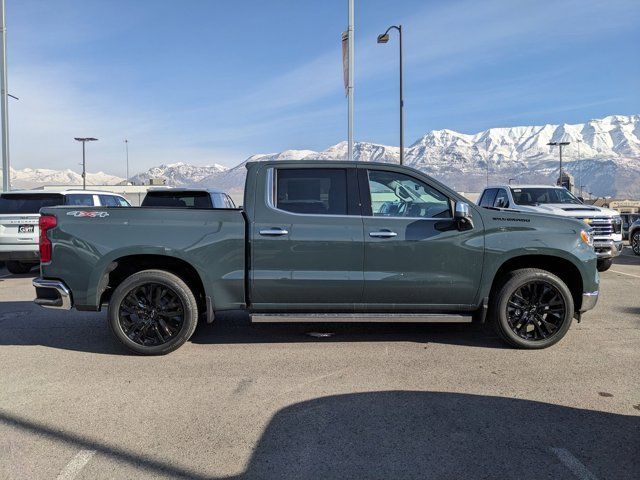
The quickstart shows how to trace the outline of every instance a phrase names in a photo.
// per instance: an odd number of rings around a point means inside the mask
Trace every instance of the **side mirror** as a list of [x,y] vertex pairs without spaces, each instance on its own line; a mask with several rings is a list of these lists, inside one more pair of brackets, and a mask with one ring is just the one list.
[[463,202],[457,202],[456,201],[455,206],[454,218],[458,220],[462,219],[466,219],[470,217],[469,210],[469,206],[467,203]]
[[462,202],[456,202],[454,210],[454,219],[457,226],[458,230],[462,231],[469,230],[473,228],[473,224],[470,213],[470,208],[468,203]]

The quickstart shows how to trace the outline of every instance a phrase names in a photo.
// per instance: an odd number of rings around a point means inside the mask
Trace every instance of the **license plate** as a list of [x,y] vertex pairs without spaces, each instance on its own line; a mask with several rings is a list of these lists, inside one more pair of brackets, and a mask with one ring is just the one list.
[[18,228],[18,233],[25,234],[30,233],[34,233],[34,225],[20,225]]

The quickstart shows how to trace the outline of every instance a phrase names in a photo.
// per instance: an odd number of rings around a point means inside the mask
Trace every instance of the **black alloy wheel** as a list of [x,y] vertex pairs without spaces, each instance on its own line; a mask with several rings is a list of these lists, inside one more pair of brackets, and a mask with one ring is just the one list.
[[170,272],[161,270],[144,270],[131,275],[116,287],[110,299],[108,317],[111,330],[119,341],[133,352],[144,355],[161,355],[169,353],[183,345],[194,333],[198,319],[198,303],[189,285],[180,277]]
[[524,284],[515,290],[508,300],[506,313],[509,325],[513,333],[523,339],[531,341],[545,340],[553,336],[560,330],[566,316],[566,306],[560,291],[552,284],[542,280],[535,280]]
[[158,346],[166,343],[176,336],[184,326],[185,313],[183,304],[176,292],[167,286],[157,283],[148,283],[136,287],[129,292],[120,305],[119,312],[119,322],[123,332],[134,342],[143,346]]
[[640,231],[634,233],[632,238],[631,241],[632,250],[635,255],[640,255]]

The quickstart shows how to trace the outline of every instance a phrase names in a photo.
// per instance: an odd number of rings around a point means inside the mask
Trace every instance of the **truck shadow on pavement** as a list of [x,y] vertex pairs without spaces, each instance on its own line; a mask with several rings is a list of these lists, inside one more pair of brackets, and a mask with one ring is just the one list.
[[[640,467],[637,447],[640,442],[640,416],[614,414],[573,408],[520,399],[427,391],[385,391],[328,396],[290,405],[276,412],[256,442],[245,470],[238,475],[221,477],[208,472],[206,465],[222,463],[224,458],[216,458],[216,451],[202,458],[203,466],[184,464],[181,458],[168,458],[155,451],[156,440],[145,437],[144,428],[140,429],[139,450],[133,451],[118,444],[105,443],[91,432],[65,431],[62,425],[51,425],[0,410],[0,424],[34,435],[34,440],[44,438],[82,449],[94,450],[124,471],[111,471],[112,475],[131,478],[136,470],[147,478],[163,475],[183,479],[243,478],[309,479],[376,478],[485,478],[507,479],[572,478],[627,479],[636,478]],[[210,424],[211,436],[215,436],[216,425]],[[127,429],[135,429],[135,425],[127,424]]]
[[[246,344],[269,343],[342,342],[391,342],[398,341],[422,343],[439,343],[490,348],[508,348],[495,336],[487,334],[477,326],[469,324],[415,324],[373,323],[298,323],[250,324],[246,314],[234,312],[218,316],[213,324],[200,323],[190,341],[196,344]],[[114,338],[107,324],[106,312],[59,311],[42,309],[31,302],[19,301],[15,302],[0,302],[0,345],[40,345],[53,348],[94,353],[121,355],[133,355]],[[333,335],[326,338],[309,337],[308,332],[327,332]]]

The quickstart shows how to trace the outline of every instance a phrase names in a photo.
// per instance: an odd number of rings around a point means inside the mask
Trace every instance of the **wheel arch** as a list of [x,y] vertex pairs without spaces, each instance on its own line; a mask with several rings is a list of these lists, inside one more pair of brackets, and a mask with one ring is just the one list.
[[97,297],[99,301],[98,306],[108,302],[113,292],[126,278],[135,273],[150,269],[167,271],[181,278],[191,289],[197,301],[200,312],[208,312],[210,302],[207,301],[207,295],[202,278],[196,269],[189,262],[177,257],[158,254],[135,254],[123,256],[111,261],[101,276],[98,284]]
[[538,254],[522,255],[510,258],[503,262],[496,271],[493,277],[488,297],[492,297],[507,273],[524,268],[534,268],[547,271],[559,277],[568,287],[572,295],[575,311],[579,311],[582,302],[583,284],[582,276],[577,266],[573,263],[565,258],[551,255]]

